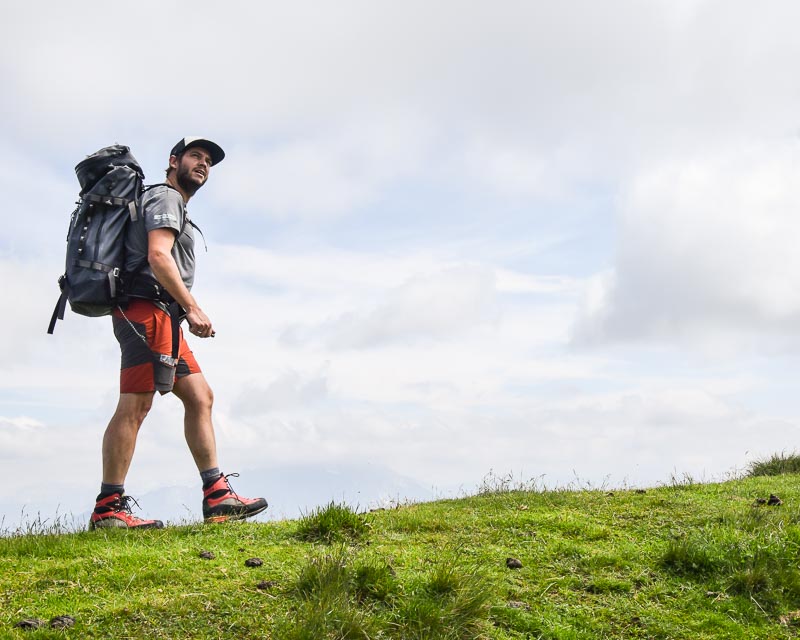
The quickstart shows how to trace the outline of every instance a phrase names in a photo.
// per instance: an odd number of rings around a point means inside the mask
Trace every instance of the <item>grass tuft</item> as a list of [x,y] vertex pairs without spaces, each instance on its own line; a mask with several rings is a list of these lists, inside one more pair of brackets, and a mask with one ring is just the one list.
[[306,638],[400,638],[407,640],[474,640],[481,637],[487,620],[494,591],[489,581],[477,570],[467,570],[456,559],[437,561],[430,570],[412,580],[407,589],[402,589],[391,565],[375,556],[361,557],[343,547],[334,551],[313,557],[300,571],[293,591],[303,601],[291,618],[280,623],[275,637],[281,640],[300,640]]
[[761,565],[749,566],[734,572],[731,577],[731,581],[729,591],[734,594],[747,596],[751,596],[766,591],[769,587],[771,583],[771,578],[768,569],[762,563]]
[[677,473],[673,472],[670,476],[667,486],[672,489],[678,490],[691,488],[697,484],[693,476],[687,472],[685,472],[679,475]]
[[336,599],[342,594],[346,596],[349,590],[349,574],[345,555],[343,551],[338,551],[313,558],[310,562],[301,568],[296,585],[296,591],[305,599],[315,598],[319,600]]
[[769,476],[774,476],[786,474],[795,474],[800,473],[800,454],[782,452],[779,454],[774,454],[769,458],[755,461],[750,464],[746,475],[750,477]]
[[85,530],[87,522],[79,521],[73,516],[57,513],[51,518],[43,518],[40,512],[33,516],[23,510],[19,519],[20,524],[13,528],[5,526],[5,516],[0,517],[0,537],[59,536]]
[[491,469],[482,479],[477,488],[477,495],[482,496],[493,496],[516,492],[531,492],[533,493],[542,491],[540,479],[534,478],[525,481],[517,478],[511,472],[505,475],[498,475]]
[[[721,585],[729,596],[742,596],[748,601],[757,602],[759,610],[777,612],[788,603],[800,603],[800,570],[797,538],[800,533],[793,522],[794,513],[762,512],[756,518],[750,510],[707,524],[703,533],[671,540],[660,559],[661,567],[676,575],[708,584]],[[780,532],[788,527],[788,535]]]
[[352,606],[345,599],[326,603],[324,609],[309,601],[305,603],[289,617],[278,622],[272,637],[276,640],[371,640],[380,636],[376,622],[367,612]]
[[297,610],[277,625],[274,637],[278,640],[316,640],[326,638],[365,640],[377,637],[381,626],[380,618],[373,616],[371,606],[363,606],[363,599],[373,592],[386,598],[382,588],[377,587],[371,578],[378,573],[363,570],[367,565],[374,568],[375,564],[354,566],[351,556],[343,548],[313,558],[301,568],[293,590],[302,600]]
[[493,595],[493,586],[477,569],[469,570],[453,558],[439,561],[422,582],[400,604],[395,614],[394,626],[399,630],[399,637],[410,640],[472,640],[483,637]]
[[718,563],[714,555],[715,550],[709,543],[693,538],[679,538],[670,541],[661,559],[661,566],[677,575],[698,577],[709,575],[717,569]]
[[361,602],[368,600],[379,602],[388,602],[390,598],[398,589],[398,584],[395,571],[390,564],[376,559],[363,561],[354,568],[353,586],[357,599]]
[[319,601],[353,598],[360,602],[370,600],[378,602],[387,601],[397,588],[395,573],[389,564],[374,558],[352,558],[344,549],[313,558],[300,570],[295,590],[305,599],[315,599]]
[[300,540],[308,542],[321,542],[329,544],[348,540],[355,541],[363,537],[369,531],[369,526],[365,520],[364,516],[357,513],[347,505],[331,502],[327,506],[316,509],[309,514],[303,516],[298,523],[297,536]]

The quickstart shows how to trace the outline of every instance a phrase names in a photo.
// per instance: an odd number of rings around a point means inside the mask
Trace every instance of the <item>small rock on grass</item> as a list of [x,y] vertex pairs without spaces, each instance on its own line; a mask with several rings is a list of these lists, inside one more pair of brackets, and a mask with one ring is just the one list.
[[770,494],[768,499],[757,497],[752,505],[754,506],[766,505],[771,506],[779,506],[783,504],[783,502],[778,496],[774,494]]
[[214,553],[210,551],[204,550],[199,553],[199,557],[203,559],[209,560],[213,560],[216,557]]
[[34,630],[43,627],[48,623],[44,620],[35,618],[31,618],[29,619],[24,619],[15,624],[15,628],[18,628],[28,630]]
[[509,556],[506,560],[506,566],[510,569],[520,569],[523,565],[520,560]]
[[272,588],[277,584],[273,581],[269,581],[265,580],[260,582],[255,586],[259,589],[262,590],[267,590]]
[[51,628],[60,629],[64,629],[71,628],[75,624],[75,620],[72,616],[66,615],[54,617],[50,622]]
[[245,566],[250,567],[259,567],[263,565],[263,560],[259,558],[255,557],[254,558],[250,558],[246,560],[245,561]]
[[508,601],[508,607],[511,608],[527,610],[531,610],[530,605],[525,602],[517,601]]

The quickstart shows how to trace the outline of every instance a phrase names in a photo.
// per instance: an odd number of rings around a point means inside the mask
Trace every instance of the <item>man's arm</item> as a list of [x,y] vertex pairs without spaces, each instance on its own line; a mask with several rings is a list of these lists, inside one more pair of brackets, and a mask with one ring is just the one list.
[[167,291],[187,312],[187,320],[193,333],[201,337],[209,337],[215,334],[210,320],[199,306],[194,298],[183,282],[177,265],[171,253],[176,237],[175,231],[170,228],[157,228],[148,232],[148,262],[157,280]]

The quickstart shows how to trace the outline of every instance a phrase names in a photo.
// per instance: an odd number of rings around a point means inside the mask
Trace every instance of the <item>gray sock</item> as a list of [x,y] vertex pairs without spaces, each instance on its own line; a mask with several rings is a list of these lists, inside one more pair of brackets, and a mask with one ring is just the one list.
[[219,467],[214,467],[200,472],[201,479],[202,479],[204,488],[218,479],[221,474]]
[[115,493],[124,494],[124,484],[109,484],[102,482],[101,484],[100,495],[104,497],[111,495]]

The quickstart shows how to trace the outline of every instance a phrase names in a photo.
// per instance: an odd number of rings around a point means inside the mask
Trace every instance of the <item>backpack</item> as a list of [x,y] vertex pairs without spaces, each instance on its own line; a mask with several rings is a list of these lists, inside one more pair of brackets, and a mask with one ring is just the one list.
[[144,173],[127,146],[115,145],[101,149],[80,162],[74,169],[81,188],[77,205],[71,215],[67,238],[66,271],[58,280],[61,292],[48,329],[49,334],[53,333],[57,319],[63,319],[67,300],[75,313],[92,317],[107,315],[123,300],[122,274],[125,263],[125,235],[129,224],[140,222],[139,208],[144,190]]

